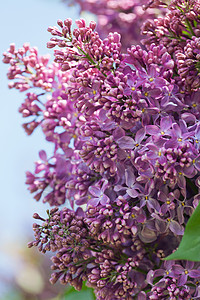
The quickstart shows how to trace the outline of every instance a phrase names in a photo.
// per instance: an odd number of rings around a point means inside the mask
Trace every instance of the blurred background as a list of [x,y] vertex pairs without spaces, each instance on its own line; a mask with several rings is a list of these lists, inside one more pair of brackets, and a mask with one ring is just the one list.
[[[24,95],[15,90],[9,90],[7,86],[8,82],[6,76],[8,65],[3,64],[0,60],[1,78],[0,82],[1,100],[0,135],[1,144],[0,151],[1,163],[0,184],[1,188],[0,229],[0,300],[21,300],[25,299],[34,300],[42,300],[79,299],[73,289],[67,290],[59,284],[53,286],[48,282],[50,275],[50,259],[45,255],[38,253],[37,249],[27,249],[27,243],[33,239],[32,228],[33,221],[32,216],[35,211],[44,216],[49,205],[41,202],[36,202],[28,191],[25,182],[25,172],[28,170],[33,171],[35,161],[38,160],[38,154],[39,150],[44,149],[47,153],[51,153],[52,145],[46,142],[41,131],[37,129],[31,136],[27,136],[21,125],[23,121],[21,116],[18,112],[18,108],[23,99]],[[22,46],[24,42],[28,42],[33,46],[37,46],[40,54],[53,53],[53,50],[46,49],[46,43],[50,39],[50,35],[47,31],[48,26],[52,26],[56,25],[57,19],[66,19],[68,16],[74,20],[79,17],[79,8],[74,5],[69,7],[60,0],[8,0],[1,3],[0,16],[0,29],[1,33],[0,52],[2,53],[6,51],[10,43],[14,42],[17,48]],[[92,299],[89,290],[84,290],[80,299]]]

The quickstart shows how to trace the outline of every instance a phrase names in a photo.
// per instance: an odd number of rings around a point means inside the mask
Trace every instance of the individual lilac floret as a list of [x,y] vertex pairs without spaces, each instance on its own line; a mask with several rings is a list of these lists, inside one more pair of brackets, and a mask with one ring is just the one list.
[[104,194],[104,192],[108,186],[108,182],[106,180],[102,185],[101,187],[95,186],[90,186],[88,190],[89,192],[92,196],[92,198],[88,200],[88,205],[97,206],[99,203],[104,206],[105,205],[110,202],[110,200],[108,196]]

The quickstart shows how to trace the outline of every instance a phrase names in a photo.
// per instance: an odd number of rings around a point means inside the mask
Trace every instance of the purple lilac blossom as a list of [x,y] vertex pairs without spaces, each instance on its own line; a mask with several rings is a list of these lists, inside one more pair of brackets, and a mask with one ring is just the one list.
[[[36,162],[34,172],[27,172],[27,186],[37,201],[48,202],[52,207],[46,219],[35,213],[34,218],[42,224],[33,224],[35,240],[29,243],[28,247],[37,246],[42,253],[53,251],[51,284],[59,280],[63,284],[69,284],[80,290],[84,281],[93,288],[98,300],[135,299],[141,300],[160,299],[198,299],[200,295],[200,262],[177,261],[165,262],[161,260],[178,247],[187,222],[199,202],[200,197],[199,110],[199,87],[188,83],[182,72],[177,72],[177,56],[190,46],[196,55],[196,38],[192,39],[187,38],[199,27],[197,16],[199,1],[186,1],[190,14],[183,9],[180,21],[176,19],[180,14],[176,5],[182,5],[180,1],[172,1],[169,7],[170,13],[165,18],[154,22],[160,31],[158,36],[152,35],[147,42],[147,49],[133,45],[125,54],[121,53],[121,42],[119,33],[111,33],[102,40],[95,30],[95,22],[91,22],[88,27],[83,19],[76,21],[77,27],[72,32],[70,19],[58,20],[58,25],[47,29],[52,35],[48,48],[60,47],[54,51],[55,62],[51,64],[46,56],[40,57],[36,49],[26,44],[18,51],[13,44],[4,55],[4,63],[11,64],[7,75],[11,82],[9,86],[26,93],[24,102],[18,111],[29,121],[23,125],[27,134],[31,134],[37,127],[41,126],[45,139],[55,145],[52,156],[48,158],[44,150],[39,151],[40,160]],[[179,45],[174,43],[174,48],[163,38],[174,27],[173,36],[183,39]],[[191,28],[187,35],[183,30],[185,19],[190,20]],[[57,208],[69,202],[71,208]],[[150,6],[155,6],[161,1],[153,1]],[[164,28],[162,32],[160,28],[162,21]],[[197,69],[196,61],[192,67]]]
[[77,0],[72,2],[67,0],[62,0],[68,4],[74,4],[74,2],[78,4],[80,9],[80,13],[84,12],[88,12],[94,14],[97,20],[97,29],[100,34],[103,38],[107,36],[109,32],[117,32],[121,34],[122,38],[122,43],[123,51],[126,51],[127,47],[140,42],[141,37],[140,29],[144,21],[151,19],[159,15],[162,15],[166,10],[165,8],[166,4],[161,1],[156,1],[155,5],[156,9],[154,7],[150,2],[154,2],[155,1],[141,0],[126,0],[122,1],[118,0]]

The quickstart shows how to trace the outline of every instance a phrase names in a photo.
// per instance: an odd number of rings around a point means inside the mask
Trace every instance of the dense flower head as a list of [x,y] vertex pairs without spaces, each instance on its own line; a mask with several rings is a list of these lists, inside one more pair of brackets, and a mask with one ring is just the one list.
[[199,20],[200,2],[195,0],[185,1],[170,1],[168,6],[169,12],[164,17],[160,17],[154,20],[148,20],[144,23],[142,33],[148,37],[142,41],[148,48],[153,43],[158,44],[162,44],[166,47],[168,52],[173,55],[178,74],[180,75],[180,80],[179,85],[183,84],[183,90],[198,90],[199,86],[199,66],[198,59],[199,47],[200,25]]
[[[55,48],[54,57],[55,62],[51,64],[46,56],[39,56],[37,50],[25,44],[22,49],[16,50],[13,43],[5,54],[3,61],[10,65],[8,77],[12,82],[10,86],[26,93],[24,103],[18,108],[23,117],[30,120],[23,125],[27,133],[31,134],[35,128],[40,126],[47,140],[54,145],[53,154],[48,158],[44,150],[39,152],[39,159],[35,164],[34,172],[27,172],[27,185],[36,200],[49,203],[52,208],[48,213],[48,218],[44,219],[36,213],[33,217],[43,223],[33,225],[35,240],[29,243],[29,247],[36,246],[41,252],[54,251],[51,284],[59,279],[62,284],[70,284],[80,291],[83,281],[93,288],[98,300],[135,299],[141,300],[160,299],[198,299],[200,295],[200,263],[179,261],[163,262],[164,258],[177,248],[185,230],[185,226],[200,200],[200,147],[199,44],[198,27],[199,1],[189,1],[171,1],[168,14],[164,17],[147,23],[144,27],[149,37],[146,41],[147,49],[138,45],[133,45],[122,55],[120,36],[116,31],[101,39],[95,28],[95,22],[86,23],[83,19],[76,21],[77,27],[72,30],[72,19],[58,20],[57,26],[47,28],[53,37],[47,44],[48,48]],[[126,4],[128,9],[137,2],[128,1],[122,4],[116,2],[116,8]],[[147,1],[146,6],[154,7],[163,3],[159,1]],[[106,1],[110,5],[114,5],[114,1]],[[61,210],[57,207],[61,205],[66,205]]]
[[147,34],[148,38],[144,43],[148,45],[150,44],[150,40],[159,43],[159,39],[167,47],[170,53],[175,52],[178,47],[182,47],[192,35],[199,36],[199,22],[198,17],[199,13],[200,5],[199,1],[194,0],[186,1],[170,1],[168,7],[169,11],[164,17],[160,17],[157,19],[152,20],[148,20],[144,25],[143,30],[143,34]]
[[[74,2],[78,3],[81,12],[88,12],[94,14],[97,20],[97,29],[101,37],[105,37],[110,32],[117,32],[121,34],[122,40],[123,49],[125,52],[128,47],[139,42],[141,38],[140,30],[141,26],[145,20],[154,18],[158,15],[162,15],[165,10],[166,3],[161,1],[133,0],[128,0],[124,1],[116,0],[115,1],[111,0],[77,0]],[[154,5],[150,2],[157,2]],[[68,1],[64,0],[68,5]],[[156,10],[152,9],[156,6]]]
[[[54,37],[47,44],[47,48],[52,48],[58,46],[65,49],[59,50],[55,50],[55,61],[60,63],[63,70],[75,67],[80,60],[82,63],[80,67],[83,69],[87,69],[88,64],[84,65],[85,61],[90,63],[95,66],[102,72],[107,71],[114,67],[113,64],[119,65],[121,43],[120,42],[120,36],[117,32],[109,33],[107,37],[103,41],[95,30],[96,25],[95,22],[90,22],[89,26],[86,26],[85,20],[81,19],[75,22],[79,28],[75,28],[71,34],[71,29],[66,32],[63,27],[60,23],[58,23],[61,28],[60,30],[56,27],[49,27],[48,30]],[[71,19],[67,19],[64,23],[71,23]]]
[[[38,51],[36,47],[31,48],[27,42],[23,47],[17,50],[15,49],[15,45],[11,44],[8,52],[3,54],[4,56],[3,62],[7,64],[9,63],[10,67],[7,75],[9,79],[15,79],[15,81],[9,84],[9,87],[18,89],[22,91],[28,90],[31,86],[29,82],[35,87],[38,87],[48,91],[51,87],[52,78],[55,74],[51,68],[46,68],[50,57],[49,55],[42,56],[38,56]],[[22,62],[22,64],[19,63]]]
[[[33,226],[35,234],[35,241],[29,243],[29,247],[37,246],[41,252],[51,251],[56,252],[56,256],[52,256],[52,270],[56,271],[52,274],[51,281],[53,284],[59,279],[64,284],[69,283],[79,290],[81,288],[83,280],[88,280],[89,284],[94,287],[101,300],[102,295],[115,293],[117,298],[121,297],[125,299],[133,294],[134,290],[138,291],[144,284],[144,275],[138,273],[138,268],[145,252],[142,248],[140,240],[133,239],[131,250],[134,256],[130,259],[124,250],[119,256],[118,250],[114,247],[107,246],[103,239],[99,239],[97,235],[93,232],[93,236],[89,233],[87,225],[87,219],[84,218],[84,212],[79,208],[76,212],[65,208],[61,210],[53,209],[48,213],[48,219],[41,218],[38,214],[34,214],[34,218],[43,221],[42,225],[34,224]],[[129,249],[125,246],[121,245],[120,250]],[[94,207],[90,206],[90,210],[95,209]],[[111,277],[113,283],[109,282]],[[107,248],[102,250],[102,246]]]

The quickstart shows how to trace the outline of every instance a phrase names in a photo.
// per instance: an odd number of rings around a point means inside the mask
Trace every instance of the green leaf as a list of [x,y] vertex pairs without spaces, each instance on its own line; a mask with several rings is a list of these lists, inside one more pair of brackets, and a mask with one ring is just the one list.
[[95,299],[93,295],[90,291],[76,291],[72,293],[69,293],[71,294],[65,296],[64,298],[63,296],[63,300],[93,300]]
[[200,202],[197,207],[188,221],[188,222],[186,226],[185,231],[180,244],[177,250],[173,253],[164,259],[167,260],[183,260],[196,261],[200,261]]
[[94,300],[96,299],[94,294],[93,289],[86,287],[86,286],[84,283],[81,291],[78,291],[73,288],[75,287],[70,286],[66,291],[64,295],[61,300]]
[[184,30],[183,29],[182,34],[183,34],[187,36],[191,37],[191,33],[188,32]]

